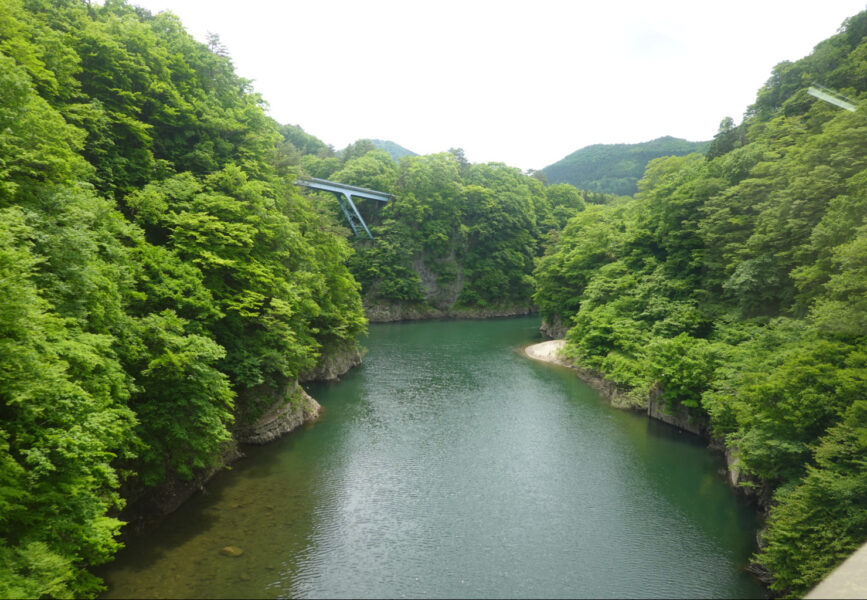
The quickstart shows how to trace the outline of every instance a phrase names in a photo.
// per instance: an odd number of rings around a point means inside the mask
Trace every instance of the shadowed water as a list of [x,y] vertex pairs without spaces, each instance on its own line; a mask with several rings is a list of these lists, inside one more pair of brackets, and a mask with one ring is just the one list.
[[[635,414],[614,410],[566,369],[529,361],[519,348],[538,339],[536,318],[372,325],[365,364],[338,384],[315,386],[310,391],[326,408],[319,423],[266,447],[249,449],[248,456],[145,537],[136,539],[104,573],[112,597],[760,597],[764,590],[742,569],[754,548],[755,518],[724,482],[718,459],[696,438]],[[229,544],[245,550],[239,558],[224,557],[219,550]]]

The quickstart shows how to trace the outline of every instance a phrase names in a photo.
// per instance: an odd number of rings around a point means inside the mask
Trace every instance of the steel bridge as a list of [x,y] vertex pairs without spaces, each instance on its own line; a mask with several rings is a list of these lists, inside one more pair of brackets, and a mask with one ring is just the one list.
[[368,199],[383,202],[387,202],[394,198],[391,194],[369,189],[316,178],[305,178],[294,181],[296,185],[308,187],[315,190],[329,192],[334,194],[347,220],[355,235],[360,236],[362,229],[370,239],[374,239],[352,198]]
[[818,84],[814,84],[808,88],[807,93],[813,96],[823,100],[846,110],[855,112],[856,106],[852,100],[841,94]]

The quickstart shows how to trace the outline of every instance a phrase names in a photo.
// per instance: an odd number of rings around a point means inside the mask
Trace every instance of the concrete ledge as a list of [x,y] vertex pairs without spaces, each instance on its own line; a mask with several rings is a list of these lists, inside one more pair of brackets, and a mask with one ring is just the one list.
[[807,599],[860,599],[867,598],[867,544],[865,544],[832,572],[810,592],[804,597]]

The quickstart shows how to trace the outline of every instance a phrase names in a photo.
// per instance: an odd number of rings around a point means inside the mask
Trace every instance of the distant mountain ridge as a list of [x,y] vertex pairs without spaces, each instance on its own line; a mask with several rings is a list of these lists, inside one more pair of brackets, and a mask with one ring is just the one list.
[[665,156],[680,156],[696,152],[705,154],[711,141],[693,142],[669,136],[665,136],[648,142],[633,144],[596,144],[582,148],[542,170],[550,184],[568,183],[585,190],[620,195],[634,195],[637,191],[637,182],[643,175],[646,165],[650,160]]
[[395,142],[375,139],[370,140],[377,149],[382,149],[389,153],[389,154],[396,163],[399,159],[405,156],[418,156],[418,154],[401,146]]

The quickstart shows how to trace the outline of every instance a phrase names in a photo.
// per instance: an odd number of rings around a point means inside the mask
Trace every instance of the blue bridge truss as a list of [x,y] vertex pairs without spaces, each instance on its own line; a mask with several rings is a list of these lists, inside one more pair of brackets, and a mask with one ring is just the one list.
[[387,202],[394,198],[391,194],[369,189],[363,188],[316,178],[305,178],[294,181],[296,185],[307,187],[314,190],[329,192],[334,194],[351,228],[356,236],[362,235],[362,230],[370,239],[374,239],[352,198],[368,199],[383,202]]

